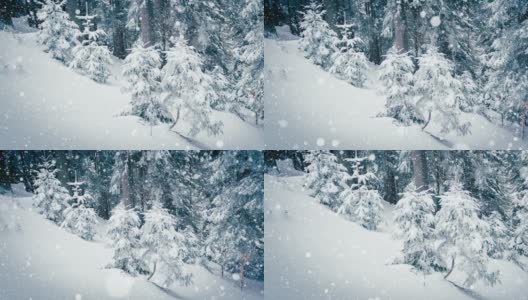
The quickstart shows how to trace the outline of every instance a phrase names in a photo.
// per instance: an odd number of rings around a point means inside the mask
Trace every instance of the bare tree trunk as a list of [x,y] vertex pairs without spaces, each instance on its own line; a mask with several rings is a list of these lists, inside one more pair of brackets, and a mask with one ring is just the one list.
[[181,106],[179,106],[177,110],[177,115],[175,120],[171,126],[170,129],[173,129],[177,124],[179,120],[180,116]]
[[149,281],[154,275],[156,271],[156,267],[157,265],[155,261],[154,264],[153,271],[148,278]]
[[454,268],[455,264],[455,257],[452,257],[451,267],[447,274],[444,277],[444,279],[448,279],[447,278],[452,272]]
[[337,33],[337,26],[336,28],[337,23],[338,13],[338,0],[323,0],[323,5],[325,12],[326,10],[325,19],[330,26],[332,30],[336,31]]
[[398,53],[403,53],[405,50],[404,40],[405,32],[405,26],[402,19],[403,17],[403,4],[401,3],[396,4],[398,5],[397,10],[394,17],[395,35],[395,39],[394,46],[395,46]]
[[427,120],[422,128],[423,131],[426,127],[427,127],[430,122],[431,118],[431,114],[432,114],[431,110],[429,110],[428,115],[428,116]]
[[125,169],[122,175],[122,182],[121,186],[122,190],[122,202],[126,209],[130,207],[130,202],[129,181],[129,171],[128,166],[129,154],[127,151],[125,165]]
[[416,150],[411,152],[411,156],[413,163],[414,181],[417,191],[423,191],[428,188],[426,179],[427,173],[427,164],[424,150]]
[[145,47],[146,46],[150,46],[152,39],[152,33],[150,13],[150,0],[137,0],[140,7],[140,21],[141,33],[140,31],[142,41]]

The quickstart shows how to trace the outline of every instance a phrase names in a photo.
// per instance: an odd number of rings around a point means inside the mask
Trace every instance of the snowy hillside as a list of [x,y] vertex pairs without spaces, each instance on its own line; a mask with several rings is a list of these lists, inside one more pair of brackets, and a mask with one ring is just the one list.
[[[283,177],[265,176],[266,241],[265,270],[266,280],[265,284],[266,296],[272,299],[398,299],[528,299],[528,274],[509,262],[494,260],[489,268],[501,270],[502,283],[492,287],[476,284],[472,290],[464,289],[454,284],[460,284],[460,274],[455,273],[449,278],[452,282],[443,279],[442,273],[425,276],[413,273],[409,265],[391,265],[390,263],[402,248],[401,242],[393,239],[388,231],[394,226],[384,223],[378,231],[369,231],[352,222],[348,221],[315,201],[302,186],[302,177]],[[392,220],[393,207],[385,202],[384,220]]]
[[[199,265],[188,266],[187,271],[192,272],[194,283],[186,288],[175,283],[170,289],[164,289],[142,277],[132,277],[116,269],[104,269],[112,257],[112,249],[107,246],[100,233],[104,231],[104,221],[100,220],[99,233],[94,242],[88,242],[48,221],[31,208],[31,198],[26,194],[13,196],[0,195],[0,299],[42,299],[46,300],[67,299],[83,300],[94,299],[153,299],[263,299],[262,284],[248,280],[248,287],[243,290],[228,275],[225,280],[215,274],[218,270],[212,267],[213,272]],[[155,276],[151,281],[156,281]]]
[[306,59],[298,49],[298,40],[294,40],[291,35],[284,32],[285,28],[278,28],[278,39],[265,39],[265,100],[267,120],[266,129],[266,141],[269,149],[305,148],[336,149],[520,149],[525,149],[528,145],[527,141],[521,141],[519,134],[512,134],[512,130],[496,126],[477,114],[462,113],[462,120],[471,122],[471,134],[464,136],[458,136],[453,132],[445,136],[441,134],[439,124],[431,123],[424,133],[419,125],[400,126],[391,118],[378,116],[384,111],[385,98],[380,92],[376,66],[372,66],[368,79],[366,88],[358,88],[338,79]]
[[[216,136],[209,136],[204,132],[191,139],[169,130],[169,125],[157,125],[152,129],[147,125],[141,123],[139,118],[132,116],[117,116],[127,108],[131,96],[122,92],[121,61],[115,58],[111,69],[112,73],[108,84],[99,84],[54,60],[36,44],[36,33],[22,31],[30,31],[27,26],[14,26],[18,29],[16,33],[0,31],[0,112],[0,148],[7,149],[194,149],[210,148],[221,149],[255,149],[262,148],[264,144],[263,129],[243,121],[232,113],[214,111],[212,119],[223,122],[223,134]],[[182,133],[187,134],[189,125],[182,123],[177,125]]]

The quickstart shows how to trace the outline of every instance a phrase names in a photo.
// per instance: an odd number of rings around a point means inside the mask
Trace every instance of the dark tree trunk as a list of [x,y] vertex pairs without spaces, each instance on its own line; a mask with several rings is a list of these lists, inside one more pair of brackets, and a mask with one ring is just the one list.
[[338,0],[323,0],[323,6],[326,11],[326,13],[324,17],[327,22],[333,30],[337,32],[338,31],[336,26],[338,21],[338,19],[339,5]]
[[138,0],[138,4],[140,5],[140,34],[142,42],[145,47],[152,46],[152,21],[151,17],[152,9],[152,4],[150,0]]
[[421,150],[411,151],[411,156],[413,164],[414,179],[414,183],[418,191],[422,191],[427,190],[428,186],[427,185],[427,164],[426,160],[425,151]]
[[404,41],[405,33],[405,25],[403,21],[403,4],[399,2],[397,9],[395,13],[394,20],[395,24],[394,25],[395,28],[394,33],[394,38],[395,40],[394,45],[399,53],[401,53],[405,52],[405,45]]
[[129,186],[129,153],[127,152],[126,154],[125,169],[122,176],[121,180],[122,198],[121,200],[126,209],[131,207],[130,195]]

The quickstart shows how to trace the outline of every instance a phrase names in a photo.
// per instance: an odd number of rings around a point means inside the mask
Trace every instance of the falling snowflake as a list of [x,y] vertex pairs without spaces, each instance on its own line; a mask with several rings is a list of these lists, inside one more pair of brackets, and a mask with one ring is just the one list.
[[318,138],[316,142],[319,147],[323,147],[325,144],[325,140],[322,138]]
[[216,143],[217,148],[223,148],[224,146],[224,142],[222,140],[218,140]]
[[433,16],[430,21],[430,22],[433,27],[437,27],[441,24],[441,20],[439,16]]
[[240,279],[240,275],[236,273],[234,274],[232,274],[232,279],[236,281],[239,281]]
[[426,16],[426,12],[425,11],[421,11],[420,14],[421,18],[425,18]]
[[278,123],[280,127],[284,128],[288,126],[288,121],[286,120],[279,120]]
[[310,258],[311,256],[311,252],[306,252],[305,256],[306,258]]
[[82,300],[82,295],[80,294],[76,294],[75,296],[75,300]]

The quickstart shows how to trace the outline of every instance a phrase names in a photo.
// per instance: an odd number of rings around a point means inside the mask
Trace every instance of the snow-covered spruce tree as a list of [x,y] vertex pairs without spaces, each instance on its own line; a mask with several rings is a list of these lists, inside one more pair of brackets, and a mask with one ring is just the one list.
[[263,202],[264,191],[263,182],[263,170],[264,164],[262,152],[257,151],[229,151],[223,153],[211,163],[211,184],[218,187],[216,195],[207,209],[208,235],[205,242],[207,256],[222,267],[222,275],[225,271],[239,274],[241,286],[244,286],[244,277],[262,280],[264,275],[264,225]]
[[213,119],[212,114],[211,104],[218,96],[213,88],[212,79],[207,73],[203,72],[202,59],[198,53],[191,47],[190,47],[182,36],[173,40],[174,45],[167,51],[167,64],[162,68],[161,79],[161,85],[165,93],[168,95],[165,101],[175,116],[170,118],[174,120],[171,128],[175,127],[182,118],[191,125],[188,134],[194,136],[204,130],[210,135],[216,135],[221,133],[222,123]]
[[305,161],[308,166],[306,169],[308,172],[305,177],[305,186],[312,191],[311,195],[320,201],[319,202],[328,206],[333,210],[336,210],[340,205],[340,194],[346,187],[346,182],[350,177],[346,169],[341,163],[337,162],[337,157],[329,151],[317,151],[310,151],[305,157]]
[[522,191],[514,195],[513,207],[512,212],[512,217],[513,229],[512,236],[509,243],[509,247],[514,251],[513,256],[517,255],[528,256],[528,191]]
[[56,177],[57,169],[55,169],[55,161],[46,161],[38,169],[36,178],[34,182],[35,189],[34,204],[46,218],[60,224],[63,219],[63,212],[68,206],[69,194],[67,190]]
[[484,221],[487,222],[490,229],[490,234],[488,238],[484,242],[484,246],[488,255],[489,256],[496,259],[501,259],[509,256],[509,247],[508,243],[510,238],[509,234],[509,230],[502,220],[502,216],[498,212],[494,211],[491,215],[484,217]]
[[149,269],[149,280],[157,273],[162,274],[163,280],[162,285],[166,287],[170,286],[173,282],[178,281],[185,285],[191,284],[192,280],[192,274],[186,274],[183,269],[183,259],[187,251],[185,248],[184,235],[175,229],[176,223],[174,216],[164,209],[159,201],[154,201],[152,208],[145,213],[145,222],[141,229],[141,234],[140,243],[145,251],[142,256],[142,260]]
[[437,251],[440,259],[448,270],[445,279],[449,276],[455,267],[456,268],[467,275],[464,286],[472,286],[476,281],[481,280],[488,284],[493,285],[499,281],[499,271],[489,272],[487,264],[489,260],[484,243],[489,237],[490,233],[489,225],[484,221],[479,218],[479,205],[476,199],[472,197],[468,191],[464,190],[461,184],[455,181],[451,185],[448,192],[440,196],[440,203],[441,207],[436,216],[436,229],[435,231],[439,244]]
[[454,130],[457,134],[464,135],[469,133],[470,123],[462,123],[460,116],[461,111],[457,98],[461,93],[461,83],[451,75],[453,67],[451,62],[445,58],[443,54],[438,52],[436,47],[430,46],[424,54],[418,58],[419,62],[419,68],[416,72],[414,78],[414,92],[418,98],[416,108],[420,115],[421,120],[425,122],[423,129],[427,127],[431,120],[433,112],[440,124],[442,133],[447,133]]
[[413,79],[414,65],[411,59],[407,53],[398,53],[397,49],[393,46],[389,51],[380,66],[380,71],[379,80],[381,81],[387,101],[385,105],[386,109],[385,115],[394,118],[399,122],[407,126],[421,119],[417,115],[416,109],[412,92],[413,86]]
[[371,189],[369,187],[369,180],[375,180],[376,178],[375,174],[369,170],[363,171],[366,167],[361,164],[370,157],[357,157],[346,160],[353,162],[354,171],[350,178],[352,182],[351,187],[345,189],[339,194],[340,200],[340,205],[337,209],[337,213],[345,215],[352,219],[352,220],[368,230],[376,230],[382,219],[382,213],[383,207],[382,202],[382,198],[377,190]]
[[471,74],[467,71],[464,71],[461,75],[457,77],[461,84],[461,88],[462,93],[458,95],[457,101],[459,102],[461,110],[465,112],[477,112],[481,109],[480,96],[481,98],[480,90],[477,84],[473,79]]
[[394,222],[396,226],[394,233],[396,237],[402,239],[404,243],[402,257],[397,259],[397,263],[402,263],[411,265],[419,272],[426,274],[430,274],[433,270],[436,258],[435,254],[434,243],[435,205],[431,195],[428,191],[418,191],[412,181],[402,194],[401,199],[397,202],[394,213]]
[[103,29],[90,30],[93,25],[92,21],[97,15],[89,15],[86,11],[86,15],[76,17],[83,20],[84,31],[78,34],[81,43],[75,46],[72,51],[73,57],[69,65],[70,67],[78,69],[83,73],[96,82],[106,83],[111,73],[109,67],[111,63],[111,56],[108,47],[100,44],[99,40],[101,36],[105,36],[106,34]]
[[336,33],[330,28],[328,24],[322,17],[325,13],[320,4],[317,4],[314,0],[308,5],[306,7],[306,11],[301,13],[303,17],[300,23],[301,33],[301,38],[299,42],[299,47],[304,53],[305,57],[309,59],[314,63],[321,66],[324,70],[331,66],[331,56],[336,50],[334,46],[337,38]]
[[74,22],[70,20],[67,12],[63,11],[62,7],[66,2],[66,0],[59,1],[55,0],[44,0],[42,7],[37,13],[38,20],[42,22],[40,26],[41,31],[39,32],[38,41],[45,46],[45,51],[51,54],[52,57],[66,63],[71,59],[71,54],[72,50],[78,43],[77,39],[78,27]]
[[80,186],[85,183],[76,181],[68,184],[72,186],[73,195],[69,199],[70,206],[64,210],[63,214],[64,216],[64,220],[61,225],[61,227],[69,229],[73,233],[86,240],[93,240],[96,233],[95,225],[98,223],[97,219],[97,215],[92,207],[89,206],[93,200],[92,196],[86,192],[81,195]]
[[357,50],[359,44],[363,44],[363,41],[358,37],[351,38],[350,28],[352,25],[345,23],[336,27],[343,29],[341,33],[342,37],[337,46],[337,50],[332,54],[331,59],[333,63],[328,72],[334,73],[339,78],[357,87],[363,87],[367,79],[368,61],[364,53]]
[[239,67],[241,71],[236,85],[237,91],[236,103],[240,106],[254,113],[255,117],[255,124],[264,119],[264,48],[263,43],[264,39],[263,20],[263,1],[257,0],[246,0],[244,9],[242,11],[242,18],[249,28],[244,38],[244,42],[237,52],[238,60],[242,63]]
[[148,125],[153,126],[163,122],[168,122],[172,121],[172,117],[167,107],[161,98],[160,73],[161,60],[157,51],[152,47],[144,47],[139,39],[134,46],[131,52],[125,59],[123,66],[123,76],[126,82],[124,91],[130,92],[132,97],[129,110],[125,111],[123,115],[132,115],[137,116],[144,120]]
[[108,268],[118,268],[132,275],[144,274],[147,268],[141,259],[140,236],[140,218],[134,210],[125,208],[124,204],[121,203],[113,209],[112,214],[109,220],[107,230],[107,237],[113,247],[113,256],[112,261],[108,266]]

